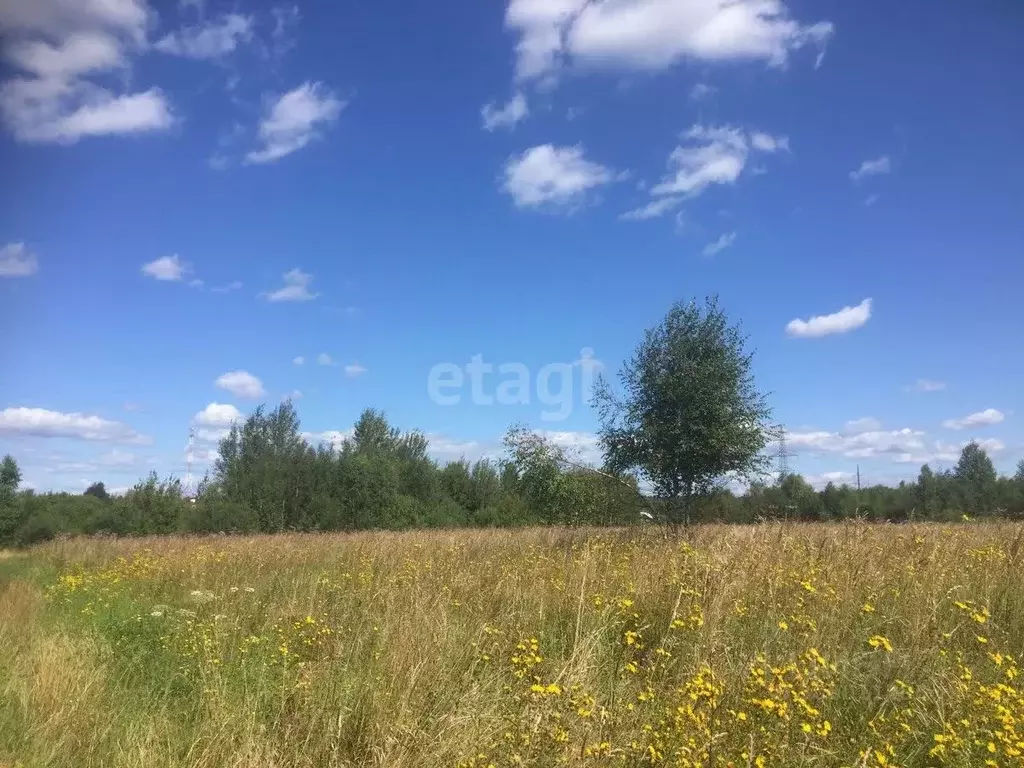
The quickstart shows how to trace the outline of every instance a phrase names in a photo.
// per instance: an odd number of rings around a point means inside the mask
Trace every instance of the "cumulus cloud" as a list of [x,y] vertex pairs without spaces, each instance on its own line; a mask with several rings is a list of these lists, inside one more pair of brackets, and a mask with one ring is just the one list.
[[149,14],[144,0],[69,2],[65,0],[10,0],[0,5],[0,31],[4,32],[3,56],[17,73],[0,85],[0,119],[17,141],[72,143],[89,136],[136,134],[166,130],[174,123],[171,108],[162,91],[156,87],[134,92],[110,90],[111,75],[128,69],[132,56],[144,49]]
[[570,208],[583,202],[588,191],[609,183],[615,178],[613,172],[604,166],[586,159],[582,146],[557,147],[549,144],[532,147],[519,155],[511,157],[505,165],[503,187],[518,207],[533,208],[544,206]]
[[306,359],[302,356],[297,356],[292,360],[293,364],[299,366],[304,365]]
[[258,129],[261,147],[246,154],[246,162],[252,164],[270,163],[284,157],[306,146],[320,135],[320,129],[336,121],[347,103],[336,98],[323,84],[316,82],[307,82],[281,96],[271,104]]
[[236,422],[244,420],[244,416],[235,405],[212,402],[194,416],[194,422],[199,425],[217,427],[227,427]]
[[283,275],[284,286],[274,291],[261,294],[267,300],[273,302],[296,301],[307,301],[315,299],[319,294],[310,291],[310,285],[313,279],[312,275],[295,268]]
[[883,156],[876,159],[864,160],[856,170],[850,172],[849,176],[852,181],[857,182],[874,175],[888,174],[891,170],[891,164],[888,156]]
[[239,45],[252,39],[253,33],[253,17],[230,12],[217,20],[193,26],[189,26],[168,34],[156,42],[154,46],[159,52],[195,59],[217,59],[232,53]]
[[193,424],[197,425],[196,435],[197,439],[204,442],[215,443],[227,436],[230,428],[233,424],[244,421],[245,417],[234,405],[212,402],[193,417]]
[[519,122],[527,117],[529,113],[526,97],[522,92],[517,92],[505,105],[498,107],[492,102],[485,105],[481,110],[482,123],[485,130],[490,131],[500,128],[512,128]]
[[178,254],[159,258],[142,266],[141,270],[143,274],[154,279],[164,281],[182,281],[185,276],[191,272],[191,266],[179,258]]
[[231,393],[238,397],[246,399],[255,399],[265,396],[265,390],[260,379],[246,371],[232,371],[223,374],[216,379],[215,386]]
[[321,352],[317,358],[317,364],[321,366],[331,366],[335,365],[335,361],[333,359],[329,354],[325,352]]
[[81,83],[42,80],[14,79],[0,86],[0,114],[17,140],[25,142],[48,143],[73,143],[84,137],[149,132],[168,129],[174,120],[163,93],[157,87],[137,94],[114,96],[104,90]]
[[1005,414],[998,410],[993,408],[989,408],[982,411],[973,413],[962,418],[948,419],[942,422],[942,426],[949,429],[959,430],[971,427],[995,425],[1001,423],[1005,420]]
[[814,316],[807,320],[795,319],[789,322],[786,327],[787,334],[793,337],[804,338],[811,338],[848,332],[864,326],[871,316],[872,306],[872,300],[868,297],[855,307],[845,307],[837,312],[827,315]]
[[779,0],[510,0],[505,17],[506,26],[518,34],[516,75],[519,80],[550,79],[564,64],[574,62],[611,69],[663,69],[683,59],[711,61],[761,60],[772,66],[783,66],[794,51],[810,45],[821,52],[835,29],[826,21],[803,25],[791,18],[785,5]]
[[[883,455],[898,456],[902,454],[922,451],[925,446],[924,440],[925,432],[908,428],[895,430],[863,429],[845,430],[840,432],[820,431],[787,432],[785,436],[787,447],[798,451],[827,454],[839,454],[847,458],[864,459]],[[877,426],[877,423],[866,423],[868,427]]]
[[737,232],[730,232],[720,236],[718,239],[706,245],[702,252],[704,256],[709,257],[713,256],[726,249],[732,246],[735,241],[737,236]]
[[21,407],[9,407],[0,412],[0,434],[18,436],[69,438],[91,441],[105,441],[125,443],[148,443],[150,440],[125,424],[97,416],[74,412],[66,413],[39,408]]
[[7,244],[0,248],[0,277],[28,277],[38,272],[38,260],[35,254],[27,248],[23,242]]

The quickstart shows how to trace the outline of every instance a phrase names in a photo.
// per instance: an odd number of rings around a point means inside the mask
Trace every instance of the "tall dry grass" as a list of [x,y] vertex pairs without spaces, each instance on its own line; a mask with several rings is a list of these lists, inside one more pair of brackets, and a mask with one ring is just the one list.
[[0,597],[0,764],[130,766],[781,765],[847,766],[1024,765],[1024,702],[1015,681],[1024,643],[1021,525],[903,526],[846,525],[702,526],[675,537],[654,529],[617,531],[561,529],[61,541],[43,544],[3,571]]

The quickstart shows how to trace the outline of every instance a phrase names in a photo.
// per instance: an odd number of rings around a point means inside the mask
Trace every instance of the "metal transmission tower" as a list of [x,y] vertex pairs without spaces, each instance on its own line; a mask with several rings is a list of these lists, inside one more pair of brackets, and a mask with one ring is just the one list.
[[186,475],[184,481],[182,493],[184,499],[195,501],[196,491],[194,484],[192,469],[194,457],[195,427],[190,427],[189,433],[189,437],[186,450]]
[[778,470],[778,479],[777,481],[780,485],[784,479],[790,472],[789,463],[789,459],[798,455],[788,450],[784,431],[779,439],[778,446],[775,454]]

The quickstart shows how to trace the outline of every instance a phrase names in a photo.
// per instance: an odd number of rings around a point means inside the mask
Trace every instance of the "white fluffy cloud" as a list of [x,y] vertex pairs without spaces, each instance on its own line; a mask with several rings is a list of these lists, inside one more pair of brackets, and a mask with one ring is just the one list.
[[265,396],[265,390],[260,379],[246,371],[232,371],[223,374],[216,379],[215,386],[231,393],[238,397],[246,399],[255,399]]
[[857,182],[871,176],[886,174],[891,171],[891,164],[888,156],[883,156],[876,159],[866,160],[862,162],[858,169],[850,172],[849,176],[852,181]]
[[41,78],[63,79],[111,69],[121,65],[121,46],[117,38],[104,32],[94,31],[73,32],[56,45],[44,40],[32,39],[16,39],[10,43],[5,52],[7,59],[21,70],[32,73]]
[[814,316],[807,320],[795,319],[789,322],[786,327],[787,334],[794,337],[805,338],[823,337],[827,335],[845,333],[861,327],[871,318],[872,300],[868,297],[855,307],[845,307],[837,312],[827,315]]
[[293,90],[281,95],[269,108],[258,129],[259,138],[262,146],[246,155],[246,162],[256,164],[273,162],[302,148],[318,137],[321,128],[337,120],[347,103],[338,99],[320,83],[306,82]]
[[1005,420],[1005,414],[998,410],[993,408],[989,408],[982,411],[971,414],[962,418],[954,419],[949,419],[942,422],[942,426],[946,428],[958,430],[970,427],[985,426],[993,425],[1001,423]]
[[231,424],[244,418],[243,414],[234,405],[212,402],[196,415],[195,418],[195,423],[207,426],[230,426]]
[[520,81],[552,77],[565,63],[575,61],[606,68],[663,69],[685,58],[707,61],[760,60],[774,66],[784,65],[792,52],[810,44],[821,52],[834,31],[831,22],[802,24],[792,19],[781,0],[510,0],[504,23],[518,35],[516,75]]
[[83,82],[17,78],[0,85],[0,115],[17,140],[26,142],[49,143],[73,143],[84,137],[150,132],[168,129],[174,120],[162,91],[157,88],[134,94],[115,96],[105,90]]
[[584,152],[581,146],[557,147],[549,144],[532,147],[519,155],[511,157],[505,165],[503,188],[511,196],[518,207],[556,206],[571,207],[582,202],[589,191],[613,181],[614,175],[610,169],[584,158]]
[[[840,454],[847,458],[870,458],[882,455],[898,456],[902,454],[922,451],[925,447],[923,431],[905,428],[896,430],[866,429],[837,432],[824,431],[786,432],[786,446],[797,451]],[[866,424],[870,427],[876,424]]]
[[159,258],[142,266],[141,270],[143,274],[154,279],[164,281],[181,281],[191,270],[190,265],[179,258],[178,254]]
[[3,57],[20,73],[0,84],[0,118],[17,140],[27,142],[54,142],[71,143],[88,136],[141,133],[165,130],[173,124],[173,115],[164,94],[157,88],[134,92],[115,92],[91,79],[103,75],[105,84],[112,81],[107,75],[128,69],[131,56],[143,50],[149,15],[144,0],[8,0],[0,5],[0,32],[4,33]]
[[705,246],[702,252],[704,256],[711,257],[732,246],[735,241],[737,236],[737,232],[730,232],[720,236],[718,239]]
[[522,92],[517,92],[505,105],[498,107],[492,102],[485,105],[481,110],[481,117],[484,130],[493,131],[498,128],[512,128],[519,122],[527,117],[529,112],[526,97]]
[[302,356],[297,356],[292,360],[293,364],[299,366],[304,365],[306,359]]
[[297,301],[307,301],[315,299],[319,294],[309,291],[312,280],[312,275],[295,268],[283,275],[284,286],[274,291],[262,294],[263,297],[272,302]]
[[0,434],[42,437],[56,437],[71,438],[92,441],[106,441],[126,443],[147,443],[149,439],[141,435],[126,424],[97,416],[78,413],[64,413],[40,408],[18,407],[9,407],[0,412]]
[[252,39],[253,33],[253,17],[234,13],[223,15],[219,20],[186,27],[168,34],[156,42],[154,46],[159,52],[195,59],[216,59],[232,53],[239,45]]
[[38,260],[35,254],[26,247],[23,242],[7,244],[0,248],[0,277],[26,277],[35,274],[38,270]]
[[335,364],[335,362],[329,354],[325,352],[321,352],[317,358],[317,364],[321,366],[331,366]]
[[245,417],[234,405],[212,402],[194,416],[193,423],[200,427],[196,433],[199,440],[210,442],[217,442],[227,435],[228,431],[232,424],[243,421]]

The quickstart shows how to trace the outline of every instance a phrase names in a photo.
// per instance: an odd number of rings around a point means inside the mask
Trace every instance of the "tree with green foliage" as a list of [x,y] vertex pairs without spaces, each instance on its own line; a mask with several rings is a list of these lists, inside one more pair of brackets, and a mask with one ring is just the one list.
[[16,492],[21,481],[21,473],[17,463],[11,455],[7,453],[0,463],[0,493],[5,497],[13,496]]
[[794,520],[817,520],[821,518],[821,500],[818,493],[814,489],[801,475],[794,473],[786,473],[779,484],[780,499],[783,519]]
[[660,324],[648,330],[634,354],[618,374],[623,394],[616,394],[602,376],[595,387],[594,402],[601,420],[600,437],[607,467],[614,472],[638,472],[663,502],[668,521],[690,523],[696,501],[716,488],[723,477],[753,478],[766,471],[770,459],[763,453],[773,434],[766,396],[756,389],[752,373],[752,354],[745,350],[746,341],[738,326],[731,326],[716,298],[708,298],[702,308],[695,302],[675,303]]
[[16,495],[18,487],[21,481],[21,472],[14,458],[8,454],[0,462],[0,545],[16,543],[15,539],[16,533],[24,521],[24,511],[23,506],[17,503]]
[[959,492],[963,501],[965,511],[971,514],[984,514],[991,511],[995,502],[998,478],[992,461],[984,450],[975,440],[964,447],[954,472]]
[[105,487],[104,483],[102,481],[91,484],[84,492],[83,496],[91,496],[103,501],[109,501],[110,497]]
[[182,498],[181,481],[174,477],[161,482],[154,470],[145,480],[138,483],[125,494],[125,503],[138,511],[140,519],[136,524],[138,532],[162,534],[178,531],[185,503]]
[[919,518],[930,519],[937,513],[937,490],[938,480],[927,463],[921,466],[915,489],[916,513]]
[[508,456],[504,474],[509,478],[514,477],[514,493],[519,494],[537,522],[548,524],[580,525],[587,524],[631,523],[640,520],[641,507],[652,508],[637,487],[635,478],[588,465],[575,448],[561,444],[522,425],[513,425],[505,435],[504,442]]
[[219,458],[215,464],[214,479],[228,499],[243,504],[255,512],[260,522],[260,529],[267,532],[276,532],[300,526],[304,507],[312,492],[312,449],[301,436],[297,412],[290,401],[285,401],[268,413],[261,405],[240,425],[233,425],[219,446]]

